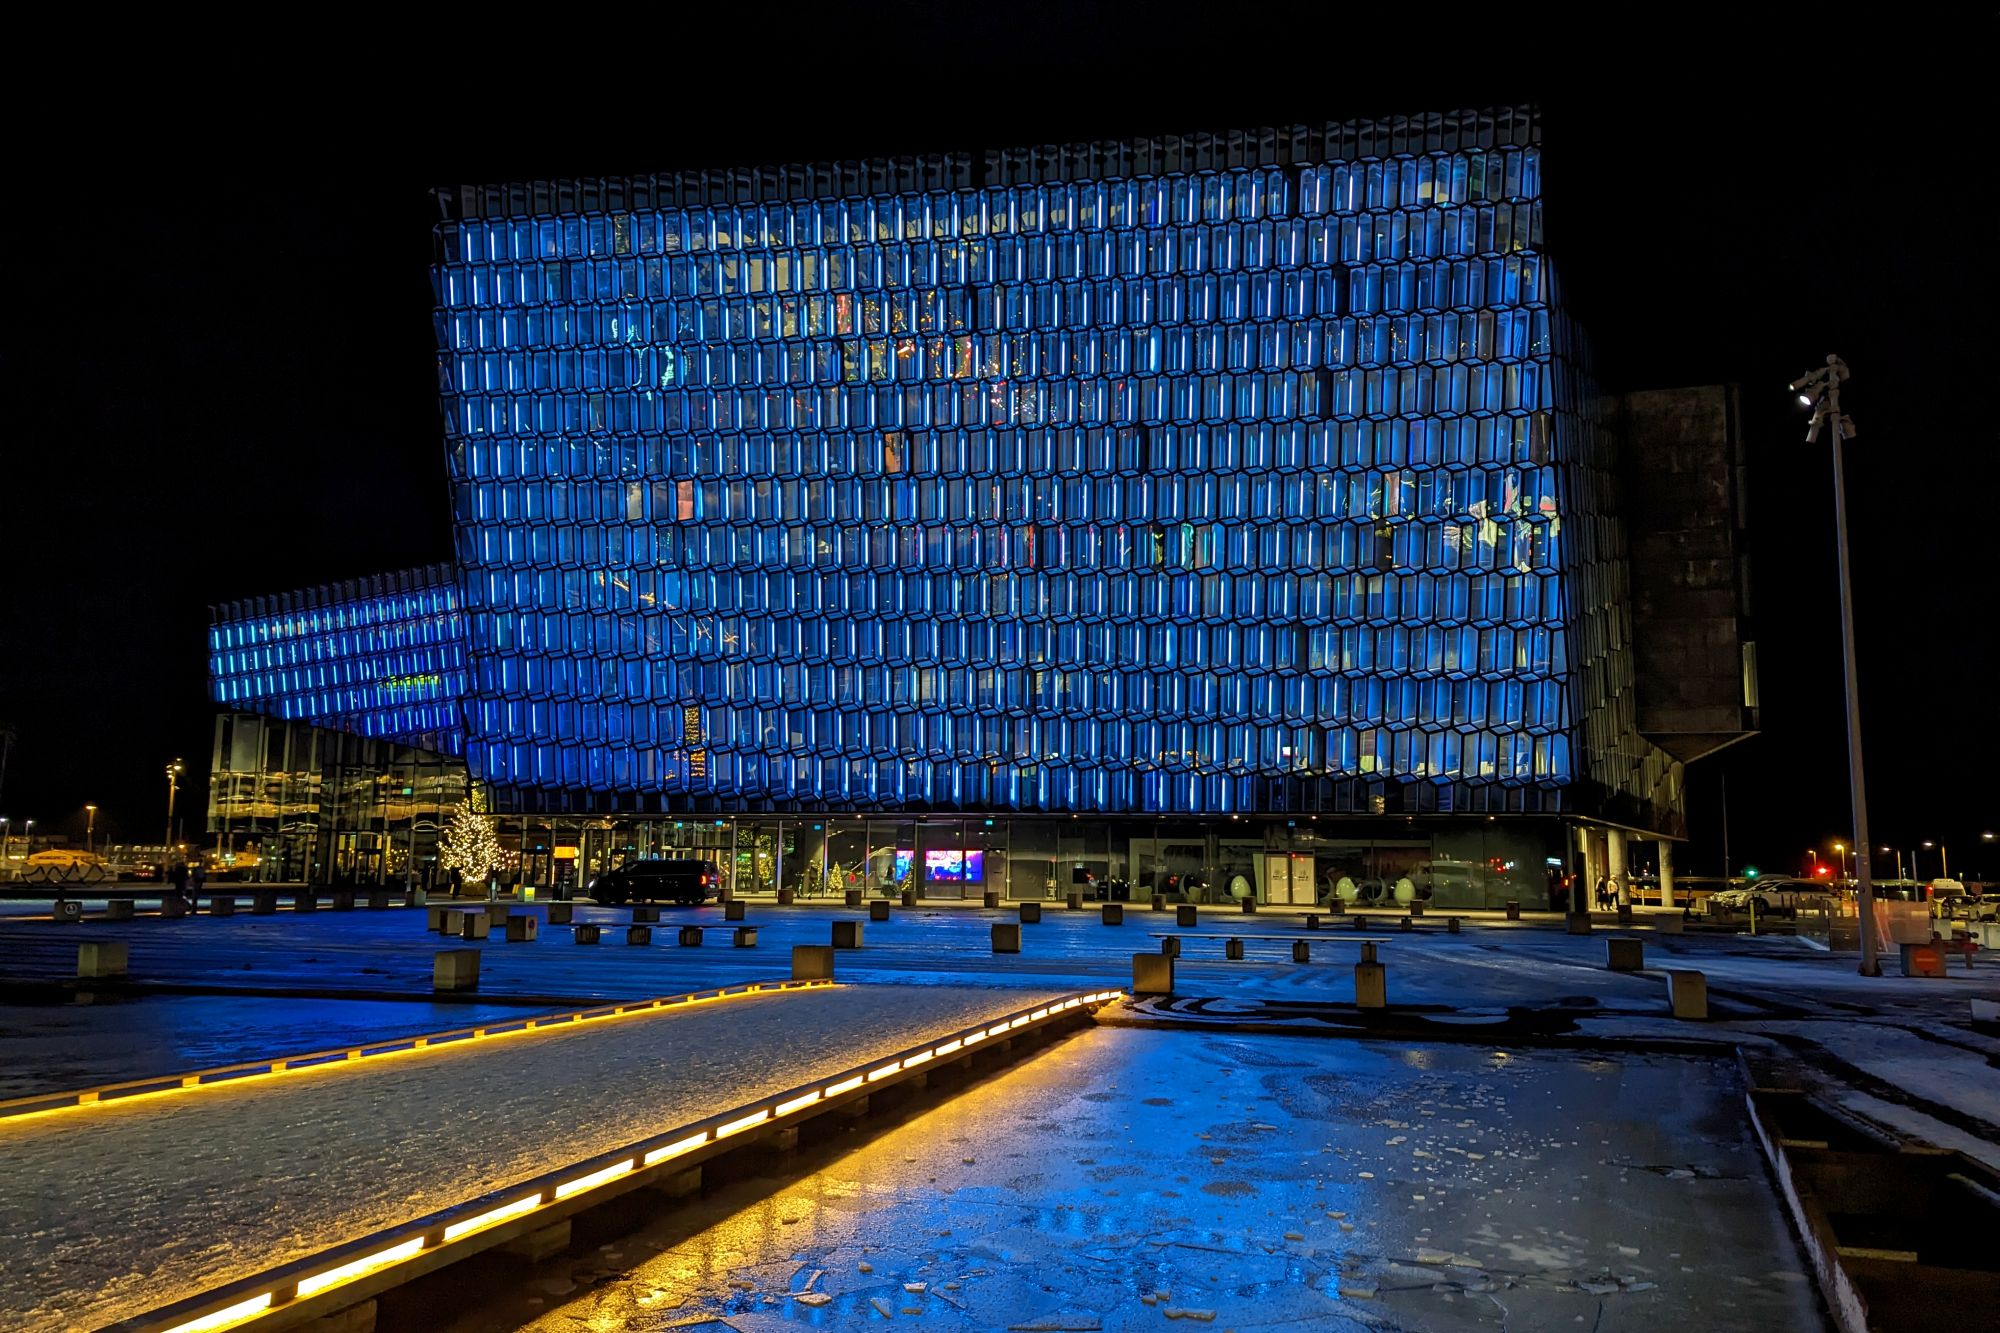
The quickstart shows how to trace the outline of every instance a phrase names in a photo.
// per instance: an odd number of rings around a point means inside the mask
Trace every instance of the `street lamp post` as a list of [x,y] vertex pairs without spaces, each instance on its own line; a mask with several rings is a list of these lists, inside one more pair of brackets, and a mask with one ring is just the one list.
[[86,849],[88,855],[94,855],[94,824],[97,808],[96,804],[87,804],[85,808],[87,813]]
[[1840,860],[1842,881],[1845,882],[1849,880],[1848,871],[1847,848],[1845,844],[1837,841],[1833,845]]
[[31,858],[34,851],[32,841],[32,832],[35,822],[31,817],[24,822],[25,856]]
[[1842,620],[1853,836],[1855,840],[1862,956],[1859,971],[1864,977],[1881,975],[1873,917],[1873,888],[1868,853],[1870,843],[1867,819],[1862,741],[1859,716],[1857,663],[1849,562],[1843,455],[1843,438],[1854,433],[1853,425],[1840,409],[1840,386],[1850,375],[1842,358],[1829,354],[1825,365],[1797,379],[1790,387],[1813,412],[1807,438],[1809,444],[1817,444],[1822,430],[1830,425],[1839,581]]
[[1920,845],[1926,850],[1930,850],[1935,846],[1940,856],[1940,878],[1950,879],[1948,864],[1948,850],[1944,845],[1927,840]]
[[174,810],[179,778],[185,770],[183,760],[177,757],[166,766],[165,773],[169,788],[166,832],[163,842],[163,847],[171,863],[174,840]]

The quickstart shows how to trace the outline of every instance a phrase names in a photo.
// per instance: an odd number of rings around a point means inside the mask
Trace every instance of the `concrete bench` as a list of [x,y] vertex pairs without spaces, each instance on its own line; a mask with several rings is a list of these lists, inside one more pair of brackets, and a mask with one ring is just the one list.
[[531,942],[538,939],[540,918],[532,913],[510,913],[505,922],[505,939],[509,942]]
[[700,947],[704,941],[704,929],[697,925],[684,925],[679,928],[677,936],[677,943],[682,947]]
[[1101,908],[1101,923],[1105,925],[1122,925],[1124,921],[1124,905],[1119,903],[1104,903]]
[[122,978],[128,974],[129,950],[127,942],[119,940],[85,942],[79,945],[77,975],[79,980]]
[[653,928],[651,926],[634,924],[627,927],[625,933],[625,941],[628,946],[650,946]]
[[834,948],[828,945],[794,945],[792,951],[792,979],[797,980],[832,980],[834,976]]
[[1019,905],[1019,924],[1032,924],[1039,923],[1042,919],[1042,904],[1035,902],[1024,902]]
[[351,890],[335,890],[331,896],[331,905],[333,910],[340,911],[352,910],[355,902],[355,893]]
[[590,923],[584,923],[574,926],[574,943],[580,945],[595,945],[599,943],[600,937],[600,926]]
[[831,924],[831,947],[835,949],[861,949],[863,945],[863,922],[854,920],[837,920]]
[[1134,996],[1151,994],[1172,995],[1174,988],[1174,958],[1169,955],[1136,953],[1132,955],[1133,975],[1133,992]]
[[746,906],[745,901],[733,898],[724,905],[724,913],[725,921],[738,922],[746,920]]
[[478,985],[480,954],[477,950],[454,949],[437,951],[434,955],[434,990],[445,992],[474,990]]
[[210,898],[209,905],[209,915],[226,917],[235,915],[236,901],[233,896],[223,895]]
[[70,900],[58,900],[52,906],[51,919],[58,923],[80,923],[83,918],[83,905],[80,901]]
[[278,894],[274,891],[258,891],[252,895],[251,913],[260,915],[275,914],[278,908]]
[[890,919],[892,903],[887,899],[876,899],[868,903],[869,920],[876,922],[885,922]]
[[753,926],[738,926],[732,932],[732,946],[738,948],[753,948],[757,946],[758,940],[758,928]]
[[1021,953],[1021,924],[1017,922],[996,922],[991,925],[991,951],[995,954],[1007,953],[1016,954]]
[[547,907],[547,918],[550,925],[572,924],[574,919],[574,904],[569,902],[551,902]]
[[135,905],[131,899],[112,899],[106,903],[105,919],[114,921],[133,920],[135,915]]
[[1639,937],[1623,936],[1607,937],[1606,967],[1610,970],[1625,971],[1639,971],[1644,969],[1644,955],[1643,942]]
[[631,921],[636,924],[654,924],[660,921],[660,910],[657,905],[645,904],[638,904],[631,908]]

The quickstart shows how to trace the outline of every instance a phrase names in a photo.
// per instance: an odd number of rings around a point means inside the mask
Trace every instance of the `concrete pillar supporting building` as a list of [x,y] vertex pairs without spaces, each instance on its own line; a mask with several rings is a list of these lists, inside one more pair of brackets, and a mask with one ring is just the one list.
[[1630,907],[1629,875],[1627,865],[1625,832],[1614,828],[1605,831],[1607,859],[1606,877],[1610,880],[1618,907]]
[[1656,843],[1658,850],[1658,876],[1661,889],[1663,907],[1671,908],[1675,906],[1673,860],[1673,842],[1663,838]]

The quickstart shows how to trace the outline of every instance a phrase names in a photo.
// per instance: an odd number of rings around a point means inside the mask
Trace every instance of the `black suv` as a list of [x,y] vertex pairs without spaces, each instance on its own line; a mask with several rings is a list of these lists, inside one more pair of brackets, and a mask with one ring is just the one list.
[[648,903],[667,901],[688,905],[698,905],[719,894],[720,878],[717,866],[712,861],[691,859],[638,860],[598,877],[589,884],[589,895],[601,904]]

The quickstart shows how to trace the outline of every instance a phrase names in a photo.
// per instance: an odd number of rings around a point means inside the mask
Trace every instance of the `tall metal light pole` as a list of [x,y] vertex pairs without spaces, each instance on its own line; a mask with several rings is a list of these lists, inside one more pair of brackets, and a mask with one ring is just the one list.
[[94,824],[97,808],[96,804],[87,804],[85,808],[87,813],[87,854],[94,855]]
[[171,863],[174,841],[173,831],[174,825],[174,810],[179,776],[186,770],[183,761],[177,757],[166,766],[165,772],[169,787],[166,833],[164,845],[169,862]]
[[1845,675],[1850,782],[1862,953],[1859,971],[1862,976],[1881,976],[1873,914],[1874,895],[1868,850],[1872,845],[1868,831],[1856,654],[1845,497],[1843,442],[1856,431],[1840,408],[1840,386],[1849,376],[1848,366],[1836,355],[1828,354],[1825,366],[1802,376],[1790,385],[1803,405],[1813,408],[1807,443],[1816,445],[1824,428],[1830,427]]

